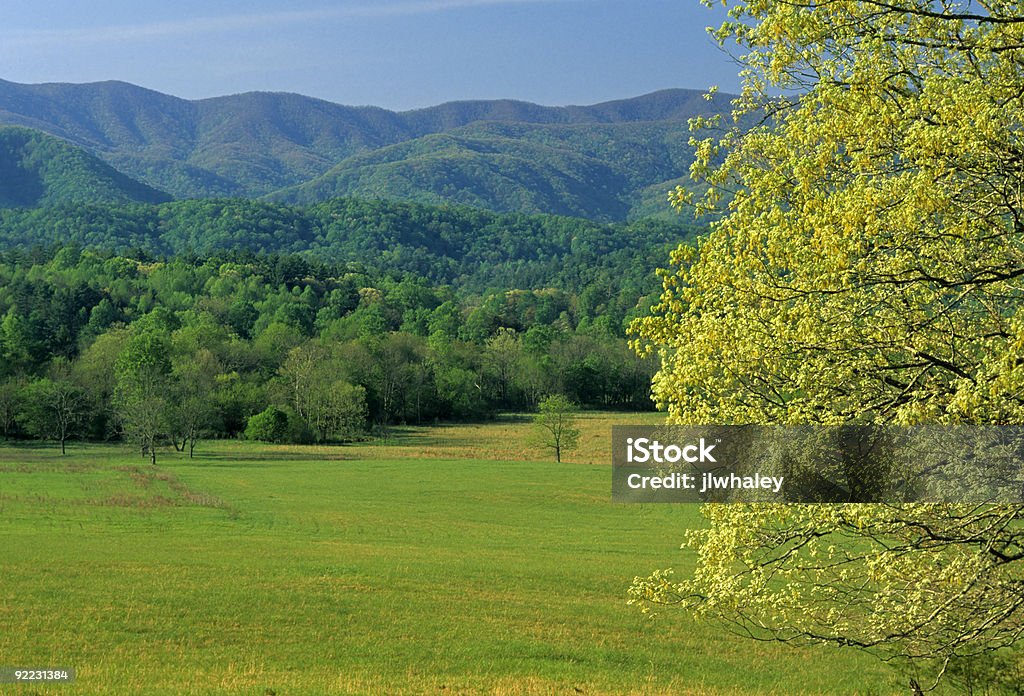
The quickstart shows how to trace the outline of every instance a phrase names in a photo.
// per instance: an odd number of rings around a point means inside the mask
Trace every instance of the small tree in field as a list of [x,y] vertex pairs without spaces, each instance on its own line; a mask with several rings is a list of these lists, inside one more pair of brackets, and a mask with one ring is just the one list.
[[534,417],[534,421],[537,426],[541,443],[555,452],[556,462],[560,462],[563,451],[572,450],[578,443],[580,431],[576,426],[576,415],[578,410],[575,404],[563,395],[550,395],[539,403],[539,411]]
[[78,386],[66,379],[41,378],[29,384],[24,391],[22,401],[24,408],[22,415],[23,425],[30,434],[43,439],[51,439],[60,443],[62,455],[66,454],[66,442],[81,424],[86,412],[86,400],[84,391]]
[[154,331],[144,331],[130,339],[118,358],[116,365],[117,382],[114,394],[114,401],[126,438],[139,446],[144,456],[148,455],[151,464],[156,465],[156,446],[166,437],[171,409],[170,375],[171,368],[166,337]]

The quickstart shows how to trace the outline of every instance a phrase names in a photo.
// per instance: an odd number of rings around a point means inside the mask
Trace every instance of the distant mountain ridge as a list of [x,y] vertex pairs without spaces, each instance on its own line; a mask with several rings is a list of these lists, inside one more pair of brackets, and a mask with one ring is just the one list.
[[[125,174],[178,197],[236,196],[312,202],[331,196],[348,194],[471,204],[493,209],[570,214],[601,219],[626,219],[642,190],[683,174],[691,156],[686,143],[686,120],[693,116],[727,111],[729,97],[723,94],[706,101],[700,91],[676,89],[588,106],[548,107],[514,100],[460,101],[400,113],[370,106],[344,106],[297,94],[256,92],[190,101],[122,82],[26,85],[0,80],[0,124],[24,126],[60,137],[91,152]],[[652,124],[661,124],[659,139],[636,150],[655,148],[653,159],[681,166],[677,169],[647,166],[653,156],[599,147],[602,142],[629,140]],[[489,130],[481,124],[501,124],[510,128]]]

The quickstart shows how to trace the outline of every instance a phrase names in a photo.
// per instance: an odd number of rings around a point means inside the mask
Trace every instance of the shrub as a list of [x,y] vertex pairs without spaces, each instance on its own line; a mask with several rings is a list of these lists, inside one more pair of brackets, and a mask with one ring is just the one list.
[[248,420],[244,433],[245,439],[269,442],[283,442],[289,440],[289,420],[287,412],[275,406],[269,406],[262,412],[252,415]]

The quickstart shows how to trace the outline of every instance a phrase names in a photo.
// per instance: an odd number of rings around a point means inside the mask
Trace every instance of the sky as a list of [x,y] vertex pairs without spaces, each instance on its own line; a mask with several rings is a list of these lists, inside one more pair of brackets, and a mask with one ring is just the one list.
[[120,80],[193,100],[255,90],[296,92],[347,105],[373,105],[398,110],[429,106],[451,100],[509,98],[549,105],[589,104],[635,96],[671,87],[702,89],[715,85],[727,92],[738,90],[737,65],[707,36],[706,27],[719,22],[724,13],[703,7],[697,0],[289,0],[177,0],[157,3],[146,0],[37,0],[0,3],[0,79],[24,83]]

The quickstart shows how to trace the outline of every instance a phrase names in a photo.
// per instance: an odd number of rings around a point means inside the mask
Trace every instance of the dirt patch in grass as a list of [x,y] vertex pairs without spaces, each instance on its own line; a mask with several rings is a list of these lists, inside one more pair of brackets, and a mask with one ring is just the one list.
[[[154,507],[187,505],[223,509],[229,509],[227,503],[216,496],[203,492],[194,490],[172,474],[157,468],[136,466],[120,466],[115,470],[127,473],[135,487],[150,491],[162,488],[168,491],[173,495],[154,494],[141,499],[139,496],[118,495],[109,497],[105,504],[123,507]],[[150,505],[138,501],[151,501]]]

